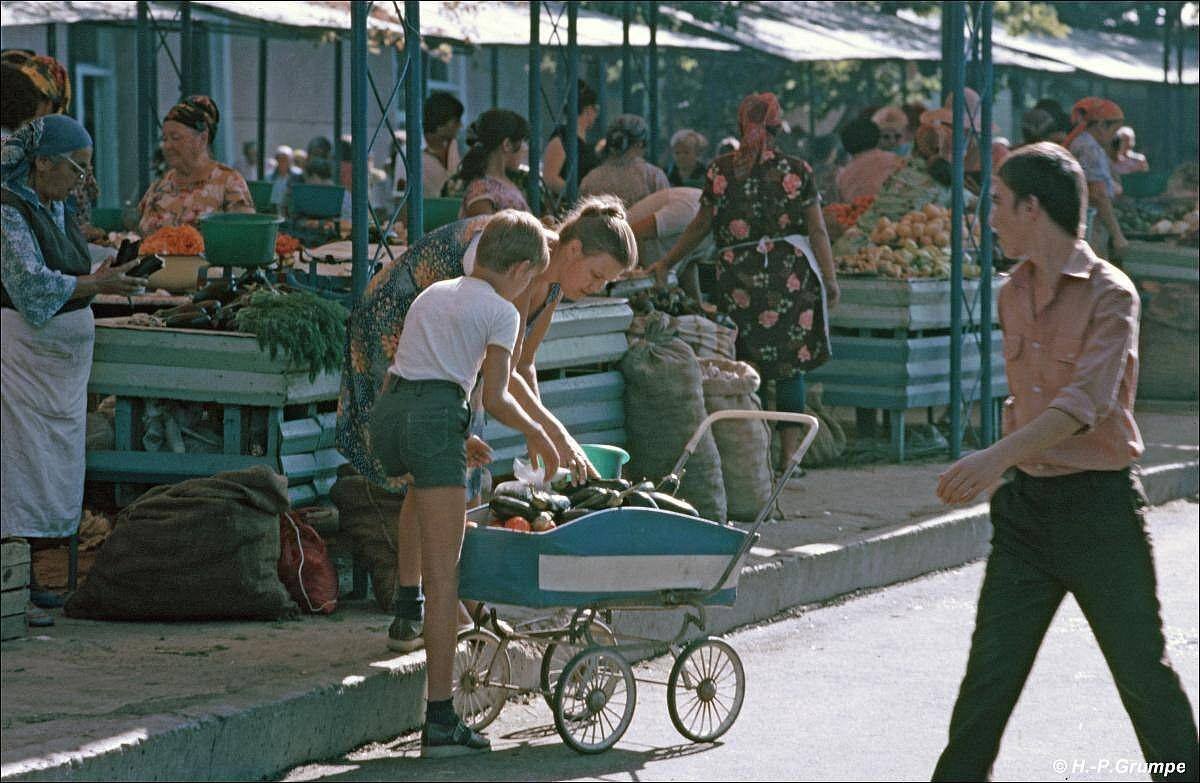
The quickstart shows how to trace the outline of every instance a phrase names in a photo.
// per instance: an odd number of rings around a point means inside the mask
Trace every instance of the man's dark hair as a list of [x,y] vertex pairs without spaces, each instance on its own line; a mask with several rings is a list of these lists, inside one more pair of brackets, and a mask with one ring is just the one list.
[[1087,190],[1084,172],[1074,156],[1062,147],[1051,142],[1041,142],[1022,147],[1011,154],[999,169],[998,175],[1014,196],[1014,206],[1030,196],[1036,196],[1040,205],[1055,224],[1072,236],[1080,237],[1086,222]]
[[1051,130],[1069,134],[1073,127],[1068,114],[1058,102],[1053,99],[1045,98],[1040,100],[1035,104],[1034,109],[1042,110],[1050,115],[1054,119],[1054,124]]
[[453,120],[461,120],[465,110],[464,105],[452,94],[442,91],[430,93],[423,106],[423,115],[424,131],[431,132]]
[[[598,94],[592,87],[583,80],[579,78],[578,83],[578,109],[581,114],[588,106],[598,106],[599,102]],[[563,101],[562,113],[565,117],[569,107],[569,99]]]
[[851,155],[857,154],[877,147],[880,136],[880,128],[870,119],[859,118],[852,121],[842,128],[839,134],[844,149]]
[[2,66],[3,90],[0,94],[0,126],[13,131],[35,118],[39,104],[46,99],[26,74],[17,67],[5,62]]

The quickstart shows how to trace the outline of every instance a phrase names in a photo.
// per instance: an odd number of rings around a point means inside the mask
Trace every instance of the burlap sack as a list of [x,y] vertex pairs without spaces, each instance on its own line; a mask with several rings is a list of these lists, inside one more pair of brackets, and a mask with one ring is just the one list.
[[836,462],[845,452],[847,440],[844,430],[834,416],[824,408],[822,400],[822,384],[813,384],[808,387],[806,394],[807,412],[818,418],[820,425],[817,435],[802,462],[806,466],[821,466]]
[[298,614],[298,609],[279,580],[276,569],[280,555],[279,514],[289,509],[286,479],[262,465],[152,489],[121,512],[114,530],[101,550],[87,579],[68,601],[64,611],[68,616],[88,619],[129,620],[277,619]]
[[[728,420],[715,423],[712,430],[720,456],[729,520],[752,521],[771,498],[772,474],[770,459],[771,430],[769,423],[761,420]],[[750,364],[724,359],[700,358],[700,363],[706,409],[709,414],[723,410],[762,410],[761,402],[756,394],[761,378]]]
[[[670,317],[660,312],[646,316],[644,336],[635,340],[619,364],[625,380],[624,396],[627,448],[632,458],[623,473],[632,480],[647,478],[657,481],[672,470],[688,441],[706,416],[699,364],[691,348],[676,337],[669,324]],[[718,450],[711,431],[705,433],[688,463],[678,495],[693,504],[704,518],[721,522],[726,520],[726,499]]]
[[675,318],[673,324],[679,338],[690,346],[698,358],[712,358],[732,360],[736,358],[735,344],[738,330],[721,325],[702,315],[684,315]]
[[372,590],[377,606],[384,612],[390,611],[396,582],[397,550],[396,536],[404,495],[388,492],[372,484],[346,463],[338,469],[338,478],[329,493],[330,500],[337,506],[339,514],[339,530],[349,536],[356,561],[365,563],[371,576]]

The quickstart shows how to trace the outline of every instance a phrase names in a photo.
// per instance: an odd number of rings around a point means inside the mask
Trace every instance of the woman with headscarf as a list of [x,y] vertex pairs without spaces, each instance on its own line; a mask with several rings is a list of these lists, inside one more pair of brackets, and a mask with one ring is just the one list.
[[627,208],[654,192],[670,187],[666,174],[658,167],[646,161],[644,157],[649,134],[649,130],[645,120],[638,115],[626,114],[617,117],[606,132],[603,162],[580,181],[580,195],[594,195],[609,194],[617,196]]
[[233,168],[216,161],[211,157],[210,149],[216,134],[220,115],[215,103],[207,95],[193,95],[178,103],[167,113],[162,126],[163,138],[161,149],[168,168],[167,173],[150,185],[139,205],[141,217],[139,228],[142,235],[148,235],[161,228],[197,224],[202,217],[218,212],[253,213],[255,209],[245,179]]
[[1096,97],[1086,97],[1075,103],[1071,115],[1073,128],[1066,138],[1065,145],[1077,159],[1084,170],[1088,187],[1089,206],[1096,208],[1098,220],[1092,227],[1091,245],[1111,261],[1118,263],[1123,260],[1128,244],[1118,222],[1113,202],[1117,195],[1118,183],[1112,171],[1107,151],[1117,130],[1124,124],[1123,111],[1114,101]]
[[[840,297],[831,247],[812,171],[805,161],[775,151],[775,137],[782,125],[781,109],[774,93],[754,93],[743,100],[739,108],[740,149],[715,159],[708,169],[700,210],[671,250],[653,266],[661,283],[667,271],[693,251],[710,232],[717,246],[716,305],[732,317],[738,328],[737,355],[755,367],[763,379],[775,381],[777,410],[801,413],[805,407],[804,373],[821,365],[830,357],[827,314]],[[785,461],[799,444],[799,428],[781,427],[781,442]]]
[[[90,168],[93,141],[78,121],[60,114],[31,120],[5,141],[2,150],[3,188],[0,192],[0,359],[3,393],[0,397],[0,426],[3,430],[0,511],[4,537],[61,538],[75,534],[82,510],[86,421],[86,389],[92,361],[94,323],[89,304],[96,293],[135,294],[146,282],[124,274],[135,262],[114,269],[107,261],[93,273],[86,242],[70,217],[67,196]],[[42,606],[61,605],[61,599],[40,589],[31,577],[32,599]],[[32,618],[45,625],[49,618],[42,615]]]

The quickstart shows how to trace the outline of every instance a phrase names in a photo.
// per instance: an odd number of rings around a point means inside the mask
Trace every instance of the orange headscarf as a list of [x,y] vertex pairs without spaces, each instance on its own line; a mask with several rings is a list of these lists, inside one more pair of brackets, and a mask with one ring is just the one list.
[[1108,120],[1124,120],[1123,110],[1113,101],[1098,97],[1091,96],[1078,100],[1072,108],[1071,119],[1074,127],[1067,136],[1064,142],[1064,146],[1069,148],[1073,141],[1086,130],[1089,125],[1096,122]]
[[740,147],[734,154],[734,164],[735,176],[744,177],[759,160],[764,150],[773,144],[768,129],[782,127],[782,111],[777,98],[772,92],[750,94],[741,102],[738,112],[740,139]]
[[35,87],[52,105],[53,113],[64,113],[68,110],[71,98],[71,86],[66,69],[59,61],[50,56],[29,54],[21,50],[5,50],[3,57],[4,61],[16,66],[28,77]]

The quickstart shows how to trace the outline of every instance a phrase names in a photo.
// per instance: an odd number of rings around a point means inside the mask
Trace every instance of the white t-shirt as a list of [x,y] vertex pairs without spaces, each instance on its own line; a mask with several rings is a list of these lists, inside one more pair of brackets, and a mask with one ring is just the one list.
[[497,345],[513,353],[521,320],[514,304],[499,295],[488,282],[475,277],[460,277],[432,284],[415,299],[408,312],[390,372],[407,380],[446,380],[458,383],[469,398],[483,362],[487,346]]

